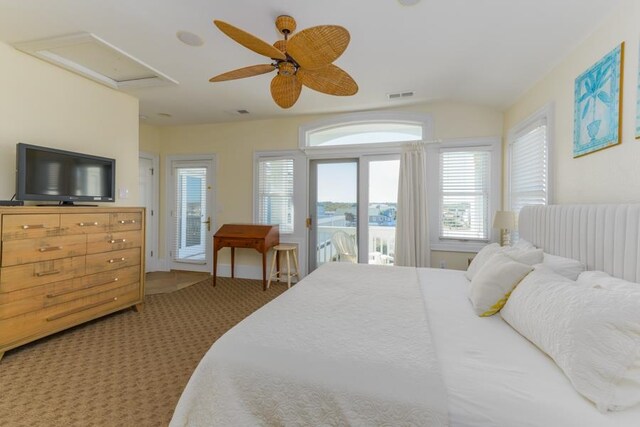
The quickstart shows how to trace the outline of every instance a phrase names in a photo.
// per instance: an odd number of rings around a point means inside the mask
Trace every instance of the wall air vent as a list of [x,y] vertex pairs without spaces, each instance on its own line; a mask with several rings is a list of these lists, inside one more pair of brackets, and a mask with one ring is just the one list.
[[406,98],[414,96],[414,91],[403,91],[405,92],[400,92],[387,94],[388,99],[390,100],[394,100]]
[[12,45],[17,49],[24,52],[115,89],[122,89],[173,84],[178,84],[178,82],[163,74],[91,33],[78,33],[69,35],[18,43]]

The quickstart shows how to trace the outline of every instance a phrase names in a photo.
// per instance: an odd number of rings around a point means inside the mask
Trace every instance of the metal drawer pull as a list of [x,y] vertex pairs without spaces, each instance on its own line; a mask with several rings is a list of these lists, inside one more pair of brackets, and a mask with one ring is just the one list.
[[112,244],[117,243],[125,243],[126,241],[126,239],[122,238],[124,239],[113,239],[108,242]]
[[136,222],[136,220],[120,220],[119,223],[122,224],[135,224]]
[[125,257],[121,257],[123,258],[114,259],[110,259],[108,262],[108,263],[123,262],[125,261]]
[[84,223],[86,222],[81,222],[78,224],[80,227],[91,226],[97,226],[98,224],[98,222],[92,222]]
[[22,229],[40,229],[45,228],[45,225],[43,224],[33,224],[31,225],[22,225]]
[[47,294],[47,298],[54,298],[59,296],[84,290],[105,285],[116,282],[119,280],[117,277],[109,281],[102,283],[93,284],[82,288],[74,289],[69,289],[61,291],[55,293]]
[[74,314],[93,308],[106,304],[113,302],[118,300],[118,297],[113,297],[113,298],[78,308],[46,318],[46,321],[53,321]]
[[50,246],[48,247],[43,247],[39,248],[39,251],[42,252],[47,252],[59,250],[63,249],[62,246]]
[[46,276],[53,275],[61,273],[61,271],[59,270],[51,270],[53,271],[42,272],[38,272],[35,274],[37,277],[41,277]]

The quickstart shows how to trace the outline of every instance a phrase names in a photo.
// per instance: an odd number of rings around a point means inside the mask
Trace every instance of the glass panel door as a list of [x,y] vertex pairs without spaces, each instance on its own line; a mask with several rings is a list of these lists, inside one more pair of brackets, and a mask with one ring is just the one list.
[[211,178],[213,166],[211,161],[201,160],[176,160],[171,162],[171,167],[173,182],[173,197],[171,214],[172,218],[172,246],[171,250],[172,268],[196,271],[208,271],[212,254],[211,247],[214,224],[212,218],[213,211],[212,206],[213,199]]
[[399,159],[395,156],[377,159],[373,158],[367,159],[368,167],[368,228],[367,244],[368,250],[368,264],[393,265],[395,252],[395,234],[398,196]]
[[309,272],[326,262],[332,261],[358,263],[357,245],[358,239],[358,159],[341,159],[339,160],[311,160],[310,165],[310,231]]

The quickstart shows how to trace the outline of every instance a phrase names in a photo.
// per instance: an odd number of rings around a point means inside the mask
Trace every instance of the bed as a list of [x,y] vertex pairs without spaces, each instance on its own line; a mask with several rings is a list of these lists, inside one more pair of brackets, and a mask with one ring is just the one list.
[[[182,395],[170,425],[175,426],[235,425],[414,425],[447,426],[640,426],[640,407],[604,414],[576,392],[557,364],[498,317],[480,318],[474,314],[467,299],[468,282],[461,271],[433,269],[420,269],[335,263],[323,266],[281,296],[254,313],[220,338],[203,358]],[[591,269],[599,269],[627,280],[638,281],[640,270],[637,262],[640,239],[640,205],[595,206],[525,207],[520,218],[520,235],[551,254],[579,259]]]

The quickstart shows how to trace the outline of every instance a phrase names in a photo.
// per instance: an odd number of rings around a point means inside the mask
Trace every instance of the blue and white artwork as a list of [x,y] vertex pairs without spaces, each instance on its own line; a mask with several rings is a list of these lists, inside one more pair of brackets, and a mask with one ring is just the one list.
[[620,143],[620,118],[622,102],[621,88],[622,66],[624,51],[624,43],[622,43],[582,74],[576,78],[575,83],[574,142],[573,154],[574,158]]

